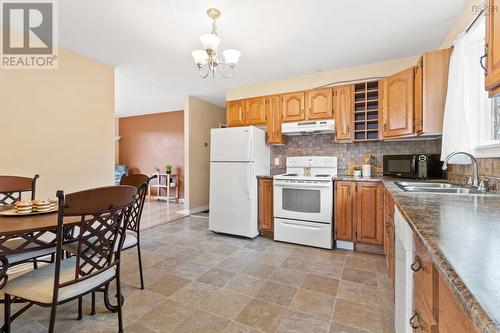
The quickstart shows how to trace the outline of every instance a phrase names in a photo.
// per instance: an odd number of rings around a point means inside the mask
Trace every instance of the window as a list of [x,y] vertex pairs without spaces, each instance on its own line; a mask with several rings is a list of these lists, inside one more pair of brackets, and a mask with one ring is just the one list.
[[488,98],[486,102],[485,112],[484,116],[479,115],[480,128],[483,129],[479,143],[475,149],[475,154],[479,157],[500,157],[500,96],[495,96],[497,97]]

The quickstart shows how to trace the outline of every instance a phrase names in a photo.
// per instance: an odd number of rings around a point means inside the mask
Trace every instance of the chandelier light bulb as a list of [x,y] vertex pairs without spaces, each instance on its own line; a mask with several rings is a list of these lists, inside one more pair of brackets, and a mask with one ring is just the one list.
[[220,39],[216,34],[210,33],[205,33],[200,36],[200,40],[204,49],[205,50],[209,50],[216,51],[219,45],[221,40]]
[[233,65],[233,66],[237,64],[241,55],[241,52],[235,49],[228,49],[224,51],[223,52],[224,59],[226,64]]
[[192,55],[196,64],[199,66],[205,66],[208,60],[208,54],[203,50],[198,49],[193,51],[192,50]]

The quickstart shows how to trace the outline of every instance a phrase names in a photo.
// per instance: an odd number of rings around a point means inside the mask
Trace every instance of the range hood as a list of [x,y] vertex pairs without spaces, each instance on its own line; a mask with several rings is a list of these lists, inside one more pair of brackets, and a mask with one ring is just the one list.
[[328,134],[335,133],[335,120],[331,119],[330,120],[310,121],[295,122],[285,123],[282,124],[282,134],[289,136],[301,135],[312,134]]

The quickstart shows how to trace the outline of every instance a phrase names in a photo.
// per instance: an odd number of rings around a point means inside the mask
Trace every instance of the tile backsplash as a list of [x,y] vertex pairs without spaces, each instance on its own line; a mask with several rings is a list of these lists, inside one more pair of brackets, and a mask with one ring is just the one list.
[[[347,174],[347,167],[349,163],[362,163],[362,155],[367,154],[375,155],[375,161],[374,165],[381,167],[383,162],[382,156],[390,154],[406,154],[427,153],[431,154],[440,153],[441,149],[441,139],[402,141],[369,142],[351,143],[335,143],[331,134],[320,135],[298,136],[288,137],[288,143],[285,145],[271,147],[272,162],[271,173],[273,175],[286,172],[286,157],[297,156],[309,156],[313,155],[322,156],[338,156],[338,174]],[[279,158],[280,163],[279,167],[274,165],[274,158]]]
[[[489,190],[500,191],[500,158],[481,158],[483,159],[478,159],[479,175],[481,179],[486,177],[490,179],[488,186]],[[471,165],[460,165],[456,164],[454,165],[450,164],[446,173],[446,177],[450,182],[465,184],[470,176],[472,171]]]

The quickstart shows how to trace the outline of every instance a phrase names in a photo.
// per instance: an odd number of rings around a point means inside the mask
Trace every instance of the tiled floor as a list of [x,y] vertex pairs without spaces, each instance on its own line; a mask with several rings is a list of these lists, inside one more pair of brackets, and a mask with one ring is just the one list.
[[157,225],[163,224],[186,216],[187,214],[183,211],[185,207],[184,203],[166,202],[164,201],[146,200],[143,210],[143,213],[141,221],[141,229],[147,229]]
[[[393,332],[393,296],[391,284],[382,256],[335,250],[330,251],[276,242],[261,237],[253,240],[219,235],[210,232],[207,227],[208,219],[187,217],[146,230],[142,233],[145,268],[146,290],[138,289],[137,259],[134,250],[124,252],[122,277],[125,297],[124,313],[126,332],[150,333],[155,332],[334,332],[352,333],[369,332]],[[76,301],[58,307],[57,332],[75,331],[88,332],[115,332],[117,328],[117,315],[106,311],[98,297],[98,314],[89,317],[89,298],[84,301],[84,320],[76,321]],[[38,307],[34,307],[14,322],[14,332],[46,332],[49,310]]]

